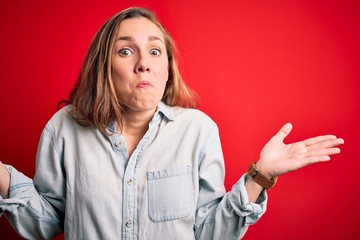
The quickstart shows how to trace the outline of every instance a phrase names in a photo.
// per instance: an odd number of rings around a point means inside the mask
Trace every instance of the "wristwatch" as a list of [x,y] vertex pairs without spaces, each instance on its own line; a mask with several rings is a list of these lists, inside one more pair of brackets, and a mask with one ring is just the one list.
[[253,180],[255,182],[261,186],[266,189],[271,189],[275,184],[277,180],[277,177],[274,177],[270,179],[267,178],[259,172],[256,168],[256,162],[251,165],[250,166],[247,173]]

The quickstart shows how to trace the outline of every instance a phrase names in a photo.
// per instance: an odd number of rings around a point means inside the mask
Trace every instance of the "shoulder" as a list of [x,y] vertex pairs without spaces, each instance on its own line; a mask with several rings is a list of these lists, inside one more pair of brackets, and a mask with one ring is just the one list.
[[177,107],[172,107],[173,116],[174,118],[174,122],[177,122],[183,124],[188,124],[197,126],[202,127],[217,127],[216,123],[205,113],[202,111],[198,109],[187,108]]
[[81,126],[76,123],[76,122],[71,116],[69,112],[73,109],[72,105],[67,105],[56,112],[47,123],[45,127],[45,130],[52,134],[61,130],[68,131],[72,131],[77,128]]

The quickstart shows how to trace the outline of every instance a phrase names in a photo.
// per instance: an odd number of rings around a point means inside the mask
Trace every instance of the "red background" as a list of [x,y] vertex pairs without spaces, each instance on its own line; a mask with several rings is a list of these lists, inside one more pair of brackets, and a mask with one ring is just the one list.
[[[181,52],[181,70],[187,83],[201,95],[201,108],[219,124],[226,164],[226,188],[230,188],[245,171],[250,163],[257,159],[262,146],[285,122],[293,122],[294,130],[285,142],[297,141],[315,135],[332,133],[344,138],[346,143],[342,148],[342,154],[332,158],[331,162],[312,166],[286,175],[280,178],[276,187],[269,192],[268,211],[258,223],[250,228],[244,239],[354,239],[358,235],[359,197],[359,167],[358,150],[360,94],[359,82],[360,3],[356,0],[300,0],[278,1],[245,0],[239,1],[198,1],[192,0],[172,1],[129,1],[110,0],[94,1],[2,1],[0,8],[0,50],[1,92],[0,96],[1,128],[0,160],[15,166],[30,177],[34,174],[36,150],[39,136],[46,122],[55,113],[57,102],[66,97],[75,80],[88,45],[96,31],[106,19],[126,7],[133,5],[147,6],[156,11],[175,39]],[[3,216],[0,221],[2,239],[19,239]]]

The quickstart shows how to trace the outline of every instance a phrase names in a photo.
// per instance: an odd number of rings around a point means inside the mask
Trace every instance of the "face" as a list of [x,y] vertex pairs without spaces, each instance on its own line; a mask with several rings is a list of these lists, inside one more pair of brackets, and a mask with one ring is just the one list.
[[127,19],[120,23],[119,29],[114,49],[112,60],[112,75],[118,99],[125,108],[126,112],[142,112],[146,111],[151,112],[155,110],[163,95],[168,77],[168,59],[164,37],[160,29],[153,23],[147,19],[142,17]]

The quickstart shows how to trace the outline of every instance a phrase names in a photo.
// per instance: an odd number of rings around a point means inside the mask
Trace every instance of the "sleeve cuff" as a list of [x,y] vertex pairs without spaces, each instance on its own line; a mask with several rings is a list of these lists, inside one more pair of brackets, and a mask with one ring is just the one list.
[[245,187],[245,183],[248,179],[248,175],[244,174],[237,183],[233,186],[231,191],[229,195],[229,201],[236,214],[240,216],[245,217],[245,225],[251,225],[257,222],[266,211],[267,201],[268,198],[265,190],[262,191],[257,200],[256,203],[250,203],[247,191]]
[[34,187],[32,179],[29,178],[24,175],[11,166],[9,165],[5,165],[7,168],[10,174],[9,198],[5,199],[3,199],[0,195],[0,217],[4,212],[5,211],[12,211],[18,207],[19,205],[26,206],[31,197],[31,192],[33,192],[29,189],[34,188]]

